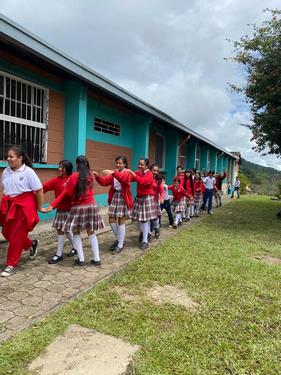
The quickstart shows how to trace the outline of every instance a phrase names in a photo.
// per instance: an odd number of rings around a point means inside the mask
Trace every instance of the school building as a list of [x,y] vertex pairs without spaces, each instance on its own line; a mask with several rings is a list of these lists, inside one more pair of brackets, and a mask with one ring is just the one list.
[[[192,168],[218,171],[227,170],[227,184],[232,184],[238,172],[238,156],[222,148],[191,129],[102,76],[93,70],[66,55],[3,15],[0,15],[0,175],[5,166],[5,154],[8,144],[22,144],[32,159],[35,169],[42,181],[48,180],[56,175],[59,160],[68,159],[74,162],[77,155],[84,154],[88,157],[92,169],[98,170],[113,168],[115,156],[127,155],[131,169],[136,169],[139,157],[149,157],[150,163],[158,164],[167,181],[171,182],[178,164],[186,168]],[[95,185],[96,201],[103,205],[107,204],[107,189]],[[46,201],[53,198],[48,195]]]

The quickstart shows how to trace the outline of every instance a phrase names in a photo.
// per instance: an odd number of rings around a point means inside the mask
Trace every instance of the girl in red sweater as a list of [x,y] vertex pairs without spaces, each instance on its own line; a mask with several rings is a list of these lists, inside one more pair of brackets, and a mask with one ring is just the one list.
[[90,241],[93,258],[90,263],[96,266],[100,266],[101,262],[99,252],[98,240],[95,234],[96,230],[104,228],[103,222],[100,216],[98,208],[95,204],[93,188],[93,177],[90,171],[89,163],[86,157],[80,154],[76,159],[77,172],[73,173],[68,180],[63,191],[51,204],[44,212],[48,212],[55,208],[59,207],[62,203],[71,199],[71,208],[62,229],[63,233],[73,232],[75,247],[79,258],[75,260],[75,265],[84,266],[85,262],[82,241],[79,233],[86,230]]
[[173,181],[173,185],[168,185],[168,189],[172,191],[173,195],[172,206],[173,210],[176,215],[174,223],[173,228],[177,228],[177,226],[181,223],[182,219],[182,216],[185,211],[186,206],[185,205],[185,200],[186,192],[183,187],[184,186],[180,185],[180,181],[176,176]]
[[159,238],[160,236],[160,223],[161,211],[160,204],[163,204],[164,200],[164,196],[165,196],[163,183],[159,176],[159,169],[158,165],[154,164],[152,164],[149,169],[152,173],[153,177],[153,188],[155,204],[157,209],[158,214],[156,219],[152,221],[152,226],[154,230],[155,234],[155,238]]
[[[50,264],[55,264],[63,260],[63,251],[65,235],[62,228],[68,216],[70,210],[71,198],[63,202],[57,209],[56,215],[55,219],[53,223],[53,228],[57,229],[58,236],[57,249],[56,254],[47,262]],[[61,160],[59,163],[58,176],[48,181],[43,184],[43,189],[44,193],[51,191],[55,191],[55,197],[57,197],[61,194],[64,189],[66,183],[71,175],[73,170],[73,166],[71,161],[65,160]],[[66,256],[73,256],[77,254],[74,243],[73,236],[72,232],[68,232],[67,236],[72,245],[72,250]]]
[[192,175],[192,171],[190,170],[186,170],[184,174],[183,186],[186,193],[185,201],[186,209],[184,215],[185,219],[189,221],[191,216],[191,207],[194,203],[194,187]]
[[195,216],[199,217],[200,208],[202,204],[203,199],[203,195],[205,192],[205,186],[203,181],[199,172],[196,172],[194,180],[194,196],[195,212]]
[[130,171],[133,177],[133,181],[137,182],[137,195],[135,199],[133,208],[132,213],[132,219],[138,221],[140,226],[140,230],[142,235],[142,241],[140,247],[142,251],[148,248],[148,235],[150,231],[150,220],[155,220],[158,216],[158,211],[155,203],[153,186],[154,182],[153,176],[149,168],[149,160],[145,158],[140,158],[138,165],[138,171],[134,172]]
[[104,170],[105,176],[100,176],[95,170],[93,173],[98,183],[103,186],[110,186],[108,197],[109,208],[108,212],[109,218],[109,223],[116,239],[114,243],[110,248],[113,252],[113,254],[119,254],[123,249],[125,234],[125,220],[130,217],[133,206],[133,199],[131,191],[131,184],[132,176],[128,169],[128,164],[126,156],[119,156],[115,159],[116,165],[116,170]]

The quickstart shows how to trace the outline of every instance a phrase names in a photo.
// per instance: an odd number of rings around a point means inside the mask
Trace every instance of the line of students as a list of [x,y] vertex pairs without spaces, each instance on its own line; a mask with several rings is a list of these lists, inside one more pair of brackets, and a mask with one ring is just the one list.
[[[9,242],[6,267],[1,276],[9,276],[15,273],[23,249],[29,250],[31,259],[37,254],[39,239],[33,240],[28,239],[28,234],[39,221],[37,210],[44,213],[57,209],[53,227],[57,230],[58,238],[56,253],[49,259],[49,264],[54,264],[63,261],[63,252],[65,233],[71,242],[73,248],[66,256],[77,256],[74,265],[85,266],[84,253],[80,233],[86,230],[90,242],[92,255],[91,264],[96,267],[101,265],[98,241],[95,232],[102,229],[104,225],[94,198],[94,178],[101,186],[110,186],[108,197],[108,209],[109,223],[116,239],[110,248],[113,254],[118,254],[123,250],[126,230],[125,225],[125,220],[130,218],[138,224],[140,233],[139,238],[141,251],[147,249],[153,230],[157,239],[160,235],[161,217],[161,209],[168,211],[169,225],[175,228],[184,220],[189,220],[193,215],[198,216],[202,200],[206,189],[199,173],[193,173],[190,169],[183,173],[182,167],[177,167],[177,172],[172,185],[166,185],[164,177],[159,176],[159,167],[154,164],[149,167],[149,161],[145,157],[139,160],[137,171],[129,170],[126,156],[118,156],[115,160],[116,168],[112,170],[104,170],[101,176],[97,171],[91,172],[88,160],[85,156],[81,155],[76,158],[76,164],[77,172],[72,173],[72,162],[65,160],[60,161],[58,176],[42,184],[33,169],[30,161],[23,151],[19,147],[11,146],[8,151],[7,158],[8,166],[4,171],[1,178],[1,185],[4,193],[0,208],[0,221],[3,235]],[[43,208],[43,192],[54,191],[56,197],[47,208]],[[134,181],[137,185],[137,197],[133,200],[131,187]],[[172,190],[173,198],[171,205],[168,190]],[[172,213],[171,207],[175,215],[175,220]]]

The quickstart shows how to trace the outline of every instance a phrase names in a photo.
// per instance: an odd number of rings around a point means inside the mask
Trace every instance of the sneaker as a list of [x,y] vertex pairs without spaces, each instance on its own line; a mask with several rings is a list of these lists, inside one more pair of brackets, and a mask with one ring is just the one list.
[[161,229],[157,228],[155,230],[155,237],[157,240],[160,236],[160,230]]
[[85,266],[85,261],[80,261],[79,259],[75,259],[74,264],[74,266]]
[[15,272],[16,274],[17,268],[18,267],[11,266],[7,266],[3,272],[1,274],[2,277],[8,277],[14,274]]
[[32,241],[32,244],[29,250],[29,255],[30,259],[34,259],[36,256],[38,251],[39,241],[40,240],[36,239]]
[[54,255],[48,262],[48,264],[55,264],[63,260],[63,256]]
[[141,232],[138,239],[138,242],[142,242],[143,238],[143,233]]
[[211,211],[208,212],[209,215],[213,215],[213,212]]
[[117,246],[113,251],[112,254],[114,255],[118,254],[123,251],[124,248],[123,247],[121,248]]
[[67,253],[67,257],[72,257],[76,255],[77,255],[77,250],[73,248],[72,247],[72,251],[71,249],[69,253]]
[[146,242],[142,242],[140,246],[140,249],[144,251],[145,250],[148,248],[148,243]]
[[102,263],[100,262],[102,261],[95,261],[93,258],[91,261],[91,264],[97,267],[100,267]]
[[167,226],[170,228],[171,228],[174,226],[172,225]]
[[110,246],[110,250],[112,251],[116,250],[115,249],[118,245],[118,241],[117,240]]

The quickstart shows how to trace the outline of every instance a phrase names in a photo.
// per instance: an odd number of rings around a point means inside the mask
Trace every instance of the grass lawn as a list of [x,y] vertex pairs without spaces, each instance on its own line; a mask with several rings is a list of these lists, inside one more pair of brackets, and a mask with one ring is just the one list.
[[[67,304],[32,327],[20,333],[12,340],[0,345],[0,374],[27,374],[27,366],[54,338],[65,330],[72,323],[79,324],[139,345],[143,348],[135,355],[133,363],[133,373],[139,375],[234,374],[281,374],[281,306],[280,293],[281,265],[270,265],[255,259],[256,255],[268,255],[281,258],[281,220],[276,218],[278,202],[271,201],[268,197],[242,197],[215,211],[214,217],[206,217],[198,224],[183,230],[174,237],[155,248],[107,281],[100,284],[81,298]],[[144,298],[144,291],[156,284],[161,285],[179,285],[186,290],[189,296],[201,305],[197,313],[187,310],[183,307],[170,304],[156,305]],[[124,300],[115,290],[116,285],[124,287],[142,298],[138,303]]]

